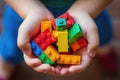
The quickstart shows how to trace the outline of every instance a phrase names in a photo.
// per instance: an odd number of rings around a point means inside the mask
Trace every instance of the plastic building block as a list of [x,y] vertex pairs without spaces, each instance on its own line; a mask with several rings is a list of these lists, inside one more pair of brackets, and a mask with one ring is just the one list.
[[51,21],[41,21],[41,32],[46,31],[44,30],[49,29],[50,33],[52,30],[52,28]]
[[66,22],[65,18],[57,18],[56,21],[56,29],[57,31],[61,31],[66,29]]
[[58,17],[61,18],[65,18],[66,20],[66,25],[67,23],[66,28],[71,28],[69,27],[73,26],[74,22],[75,23],[73,18],[72,18],[68,12],[67,12],[62,15]]
[[48,46],[44,51],[45,54],[50,58],[52,62],[54,62],[58,59],[60,55],[59,54],[53,46]]
[[54,64],[47,55],[43,52],[38,58],[40,59],[42,63],[49,64],[50,65]]
[[74,52],[78,50],[79,48],[80,50],[80,46],[78,42],[76,40],[74,43],[70,44],[71,47]]
[[80,48],[82,48],[86,46],[87,46],[88,42],[87,41],[84,37],[82,37],[76,41],[79,43]]
[[43,51],[42,51],[40,47],[39,49],[39,47],[33,40],[31,43],[31,47],[33,52],[37,57],[41,55]]
[[57,63],[62,64],[80,64],[80,59],[82,58],[78,55],[60,55],[60,57],[57,61]]
[[52,36],[55,40],[56,41],[57,41],[57,37],[58,37],[57,31],[52,31]]
[[[65,18],[66,20],[66,28],[69,28],[75,24],[73,23],[75,23],[73,18],[72,18],[68,12],[65,13],[57,18]],[[52,23],[53,29],[56,30],[56,22],[54,18],[52,21]]]
[[48,29],[46,29],[46,30],[37,36],[34,40],[41,49],[44,50],[46,49],[46,47],[54,43],[56,39],[53,38],[52,35]]
[[69,33],[68,38],[70,44],[71,44],[81,37],[82,35],[82,31],[78,23],[75,23],[68,31],[68,35]]
[[63,30],[65,31],[57,31],[58,35],[58,40],[57,38],[58,43],[57,41],[58,48],[58,52],[68,52],[69,45],[68,44],[68,34],[67,30]]
[[71,47],[74,52],[86,46],[87,46],[88,42],[87,41],[84,37],[79,38],[77,41],[73,42],[75,43],[70,44]]

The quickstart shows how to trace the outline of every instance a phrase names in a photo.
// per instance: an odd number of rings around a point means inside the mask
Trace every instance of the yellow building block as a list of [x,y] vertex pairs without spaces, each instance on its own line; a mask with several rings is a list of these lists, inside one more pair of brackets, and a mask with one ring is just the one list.
[[58,42],[57,41],[58,48],[58,52],[68,52],[69,45],[68,44],[68,31],[66,30],[62,31],[57,31],[57,36],[58,36],[57,40]]
[[60,55],[60,57],[57,61],[57,63],[62,64],[80,64],[80,59],[81,59],[80,55]]
[[42,32],[47,29],[49,29],[50,33],[52,30],[52,28],[51,21],[41,21],[41,32]]
[[50,46],[47,47],[44,51],[45,54],[50,58],[52,62],[54,62],[61,56],[59,54],[54,47],[50,45]]

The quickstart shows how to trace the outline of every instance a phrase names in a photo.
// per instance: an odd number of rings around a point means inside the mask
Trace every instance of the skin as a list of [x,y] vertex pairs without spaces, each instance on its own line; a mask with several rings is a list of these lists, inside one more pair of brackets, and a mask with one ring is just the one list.
[[23,51],[24,55],[24,58],[27,65],[31,67],[36,71],[38,72],[42,72],[57,75],[70,75],[75,73],[80,72],[86,69],[88,65],[89,65],[92,58],[93,57],[94,57],[96,53],[96,49],[98,48],[99,43],[99,39],[97,27],[94,21],[93,20],[107,5],[111,3],[112,0],[77,0],[71,7],[68,11],[70,14],[75,20],[77,22],[80,24],[85,38],[86,38],[88,42],[88,46],[81,51],[76,52],[75,54],[82,54],[82,61],[80,65],[77,65],[65,67],[61,67],[59,66],[53,67],[47,64],[42,64],[40,60],[33,55],[30,45],[30,41],[33,36],[34,36],[39,32],[40,28],[40,27],[37,26],[41,20],[50,20],[54,18],[52,14],[49,11],[40,1],[36,0],[5,0],[9,5],[13,7],[18,14],[24,19],[23,23],[20,25],[18,33],[18,44],[19,48]]

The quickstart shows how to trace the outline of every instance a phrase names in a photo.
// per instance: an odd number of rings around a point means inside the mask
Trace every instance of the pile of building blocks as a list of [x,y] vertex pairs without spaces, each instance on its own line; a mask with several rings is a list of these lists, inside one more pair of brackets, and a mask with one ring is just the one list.
[[40,25],[41,29],[41,30],[40,34],[36,35],[38,36],[34,38],[31,42],[31,46],[32,50],[36,57],[38,57],[42,62],[43,63],[51,65],[58,63],[56,64],[68,64],[72,65],[76,64],[80,64],[81,60],[81,56],[79,55],[75,55],[71,53],[74,53],[84,47],[88,44],[86,40],[83,36],[83,34],[79,24],[75,22],[71,16],[67,12],[57,18],[51,21],[41,21]]

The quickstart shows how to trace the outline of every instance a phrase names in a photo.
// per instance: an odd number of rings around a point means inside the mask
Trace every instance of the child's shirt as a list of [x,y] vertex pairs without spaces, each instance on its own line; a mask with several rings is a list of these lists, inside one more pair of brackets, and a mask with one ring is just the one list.
[[76,0],[41,0],[41,1],[44,5],[56,8],[59,8],[69,6],[73,4]]

